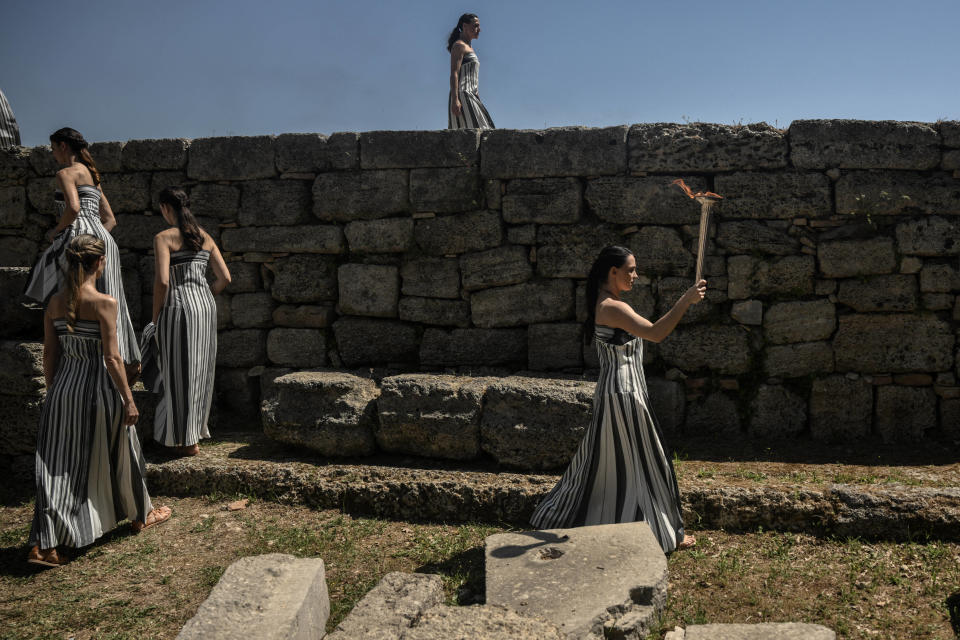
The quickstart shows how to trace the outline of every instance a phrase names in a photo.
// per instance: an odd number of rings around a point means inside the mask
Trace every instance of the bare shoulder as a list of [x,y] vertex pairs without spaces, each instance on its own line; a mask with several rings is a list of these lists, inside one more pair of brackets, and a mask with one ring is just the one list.
[[107,313],[113,315],[115,315],[118,309],[118,303],[115,298],[107,294],[98,291],[95,293],[90,294],[89,302],[97,309],[98,313]]
[[63,316],[65,312],[65,299],[64,292],[60,291],[52,296],[48,302],[46,313],[52,318],[58,318]]
[[157,233],[154,239],[155,245],[161,245],[165,246],[169,245],[172,239],[174,239],[175,233],[178,231],[174,228],[169,228],[164,230]]
[[209,251],[216,247],[216,243],[210,234],[203,228],[199,227],[201,234],[203,238],[203,245],[201,249]]

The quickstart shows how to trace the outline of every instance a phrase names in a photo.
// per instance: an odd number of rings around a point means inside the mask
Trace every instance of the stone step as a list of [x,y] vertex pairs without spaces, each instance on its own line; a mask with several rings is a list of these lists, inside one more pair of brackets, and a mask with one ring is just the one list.
[[0,267],[0,329],[0,337],[5,339],[17,337],[24,338],[41,338],[43,333],[42,311],[38,309],[28,309],[22,304],[26,299],[21,295],[26,284],[30,267]]
[[714,624],[694,625],[684,628],[678,628],[667,633],[664,640],[836,640],[836,633],[825,626],[806,623],[761,623],[759,624]]

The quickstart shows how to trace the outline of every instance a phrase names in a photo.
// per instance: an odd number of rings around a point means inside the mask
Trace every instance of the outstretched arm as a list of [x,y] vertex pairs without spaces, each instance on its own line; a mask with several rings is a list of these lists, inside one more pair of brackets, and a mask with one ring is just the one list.
[[702,280],[695,285],[689,288],[675,305],[656,322],[652,323],[635,312],[626,302],[611,300],[604,303],[601,309],[597,311],[596,319],[598,323],[608,326],[621,329],[648,341],[659,343],[671,333],[691,305],[700,302],[704,297],[706,290],[706,281]]

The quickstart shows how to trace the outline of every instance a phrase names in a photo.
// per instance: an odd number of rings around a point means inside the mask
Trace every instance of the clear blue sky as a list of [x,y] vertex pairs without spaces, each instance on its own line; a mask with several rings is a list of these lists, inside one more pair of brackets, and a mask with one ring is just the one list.
[[480,93],[498,127],[518,128],[670,121],[767,122],[781,126],[801,117],[917,120],[960,119],[959,0],[806,0],[574,1],[474,0],[462,4],[437,0],[400,2],[297,0],[91,0],[84,2],[5,0],[0,35],[0,85],[19,119],[24,145],[46,144],[49,133],[63,125],[76,127],[92,141],[140,138],[445,128],[449,62],[444,40],[462,11],[480,15],[482,33],[475,46],[481,62]]

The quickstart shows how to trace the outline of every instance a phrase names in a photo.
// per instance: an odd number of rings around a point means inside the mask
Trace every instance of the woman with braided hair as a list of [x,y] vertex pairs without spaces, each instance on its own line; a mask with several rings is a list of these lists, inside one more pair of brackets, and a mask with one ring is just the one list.
[[97,281],[98,290],[114,298],[118,305],[116,321],[121,358],[126,365],[128,377],[132,379],[139,370],[140,353],[124,294],[118,248],[109,232],[117,225],[108,200],[100,187],[100,175],[88,148],[88,144],[79,132],[70,128],[62,128],[51,134],[50,139],[54,158],[62,168],[56,175],[57,188],[54,197],[59,217],[58,224],[46,234],[51,243],[31,271],[24,293],[27,297],[45,305],[51,297],[62,285],[63,251],[73,236],[84,233],[100,238],[105,244],[107,265],[101,279]]
[[479,19],[475,14],[466,13],[460,16],[457,25],[448,37],[447,49],[451,56],[450,93],[448,103],[448,129],[477,128],[475,129],[495,129],[493,121],[479,97],[479,60],[470,43],[479,37],[480,31]]
[[[217,316],[214,296],[231,282],[229,271],[213,239],[196,221],[189,208],[189,199],[183,188],[165,188],[159,195],[159,204],[164,220],[172,227],[157,234],[154,239],[155,273],[152,322],[144,329],[142,349],[145,355],[144,384],[163,396],[157,407],[154,425],[154,439],[162,445],[173,448],[183,455],[197,455],[199,439],[210,437],[207,422],[212,403],[217,343]],[[211,289],[206,279],[207,264],[212,267],[215,279]]]
[[44,313],[43,367],[47,391],[38,430],[35,477],[37,492],[29,543],[28,563],[57,567],[66,561],[57,551],[57,546],[80,547],[90,544],[128,517],[136,532],[166,521],[172,513],[168,507],[154,508],[145,484],[145,467],[135,426],[139,415],[124,370],[117,337],[117,300],[98,291],[96,284],[109,264],[104,241],[87,233],[72,237],[64,250],[65,270],[63,288],[51,297]]

